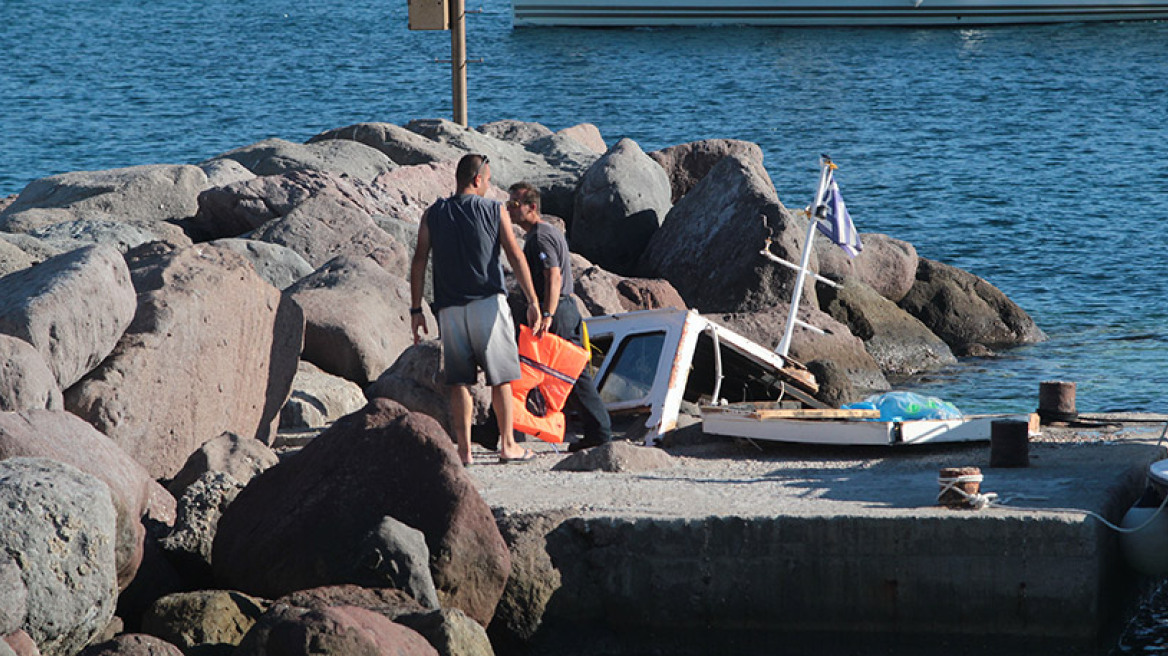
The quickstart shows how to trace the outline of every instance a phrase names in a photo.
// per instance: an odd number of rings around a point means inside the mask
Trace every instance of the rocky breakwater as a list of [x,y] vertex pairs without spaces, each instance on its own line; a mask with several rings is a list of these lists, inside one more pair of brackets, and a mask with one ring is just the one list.
[[[411,344],[407,272],[420,218],[428,204],[452,191],[454,162],[466,151],[489,155],[500,200],[512,182],[529,180],[542,190],[549,219],[565,225],[572,248],[578,295],[585,315],[665,307],[694,308],[768,346],[776,345],[795,275],[758,254],[769,234],[775,255],[796,260],[807,223],[781,203],[754,144],[712,139],[647,153],[628,138],[609,144],[587,123],[555,132],[538,124],[502,120],[470,130],[442,120],[417,120],[403,126],[372,122],[330,130],[301,145],[275,138],[229,151],[195,165],[155,165],[53,175],[0,204],[0,491],[0,654],[277,653],[491,653],[486,634],[512,567],[506,542],[453,453],[438,343]],[[797,331],[791,354],[818,372],[825,400],[835,403],[889,387],[888,379],[1044,336],[1027,315],[985,280],[919,256],[909,243],[869,233],[864,254],[851,261],[821,243],[811,265],[841,288],[808,286],[803,318],[830,329],[825,337]],[[316,430],[332,426],[300,452],[286,451],[277,430]],[[475,418],[486,422],[487,397],[478,397]]]

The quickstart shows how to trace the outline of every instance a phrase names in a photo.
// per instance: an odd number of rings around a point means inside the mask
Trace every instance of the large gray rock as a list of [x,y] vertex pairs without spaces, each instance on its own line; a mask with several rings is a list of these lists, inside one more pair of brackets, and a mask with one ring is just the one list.
[[96,478],[60,462],[39,458],[11,458],[0,463],[0,551],[20,555],[18,562],[27,591],[27,612],[23,627],[44,656],[72,656],[99,634],[113,617],[117,591],[115,561],[116,512],[107,486]]
[[136,300],[126,264],[121,254],[108,246],[91,246],[51,258],[35,267],[10,274],[0,279],[0,332],[28,341],[39,351],[63,390],[97,366],[112,350],[134,317]]
[[[760,252],[765,246],[768,235],[772,240],[770,252],[790,262],[799,262],[807,224],[799,220],[780,203],[768,174],[755,159],[732,153],[719,161],[701,181],[673,207],[661,228],[657,231],[642,258],[643,275],[666,278],[690,305],[704,312],[750,312],[789,303],[794,286],[795,272],[764,257]],[[817,305],[813,286],[807,284],[803,302],[813,306]],[[813,271],[817,264],[813,256],[811,264]]]
[[355,258],[373,256],[387,271],[404,271],[412,250],[379,228],[370,214],[360,207],[328,197],[315,196],[298,205],[287,215],[266,224],[252,235],[255,239],[285,246],[297,252],[313,267],[319,268],[337,256],[345,255]]
[[367,556],[372,555],[375,563],[372,567],[395,589],[405,592],[427,609],[439,609],[439,601],[429,566],[430,555],[424,533],[386,515],[358,546],[358,552]]
[[[890,386],[878,364],[864,347],[864,343],[850,332],[846,325],[804,303],[800,307],[797,318],[827,332],[822,335],[798,326],[794,329],[789,352],[790,357],[799,362],[807,363],[829,359],[842,369],[853,386],[862,391],[887,391]],[[778,306],[770,310],[708,317],[771,350],[775,349],[782,338],[789,306]]]
[[849,328],[851,333],[863,340],[866,348],[886,375],[908,376],[956,363],[956,359],[947,345],[921,322],[856,278],[846,278],[843,285],[836,289],[821,287],[820,294],[824,311]]
[[386,271],[371,259],[340,256],[286,290],[287,296],[302,308],[306,324],[302,357],[325,371],[363,385],[378,377],[413,343],[409,311],[410,305],[409,285],[405,280]]
[[9,412],[30,409],[45,409],[56,410],[63,409],[63,397],[55,377],[38,351],[27,342],[12,336],[0,334],[0,399],[0,411]]
[[230,159],[222,159],[203,163],[198,166],[207,174],[208,183],[206,187],[210,188],[223,186],[252,179],[258,177],[237,161]]
[[182,648],[192,654],[230,654],[269,606],[265,601],[235,591],[219,590],[201,590],[170,594],[159,599],[147,610],[142,619],[143,632],[167,641]]
[[78,656],[182,656],[182,650],[161,638],[143,634],[129,633],[115,636],[109,640],[89,645]]
[[568,235],[572,249],[603,268],[624,275],[633,274],[639,258],[671,208],[671,188],[667,174],[661,166],[647,156],[635,142],[627,138],[621,140],[587,170],[581,178],[578,186]]
[[376,149],[350,140],[326,140],[314,143],[299,144],[276,138],[272,138],[226,152],[208,160],[202,166],[221,159],[233,159],[258,176],[277,175],[295,171],[321,171],[368,182],[384,171],[390,170],[395,166],[391,160]]
[[0,459],[23,457],[48,458],[71,465],[105,483],[111,493],[117,513],[117,528],[115,548],[118,582],[124,588],[133,579],[142,560],[145,531],[141,521],[150,509],[153,491],[157,486],[148,473],[110,439],[79,418],[67,412],[46,410],[29,410],[21,412],[0,413]]
[[168,490],[176,497],[181,497],[186,488],[208,472],[222,472],[228,474],[235,480],[245,485],[261,472],[277,464],[279,459],[276,453],[264,443],[253,438],[246,438],[230,433],[224,433],[204,443],[190,455],[183,467],[168,484]]
[[26,254],[31,262],[30,266],[37,264],[54,256],[67,252],[58,245],[48,243],[31,235],[23,233],[0,233],[0,240],[18,248]]
[[16,562],[5,553],[0,553],[0,636],[4,636],[21,629],[27,612],[27,589],[24,584],[20,569]]
[[159,638],[149,635],[129,633],[118,635],[107,641],[92,645],[84,649],[78,656],[182,656],[183,652],[175,645]]
[[476,622],[459,609],[439,609],[430,612],[399,615],[394,621],[415,631],[425,638],[440,656],[494,656],[495,652],[484,627]]
[[[441,344],[436,340],[427,340],[407,348],[391,366],[372,383],[365,388],[364,393],[367,399],[386,398],[399,403],[412,412],[418,412],[434,418],[448,435],[453,435],[450,406],[450,392],[445,383]],[[471,388],[472,400],[472,423],[482,424],[488,421],[491,404],[490,388],[486,386],[480,372],[478,384]]]
[[197,209],[196,197],[207,185],[207,176],[200,168],[188,165],[145,165],[111,170],[72,172],[39,179],[29,183],[14,202],[0,213],[0,230],[12,232],[28,232],[54,224],[77,220],[108,220],[150,224],[155,222],[181,220],[194,215]]
[[553,470],[560,471],[644,472],[673,466],[673,457],[663,450],[651,447],[637,446],[624,441],[614,441],[603,445],[574,453],[554,466]]
[[173,477],[189,455],[204,442],[226,431],[264,439],[271,433],[280,409],[288,398],[303,339],[303,316],[298,307],[256,274],[244,257],[222,249],[198,245],[182,250],[143,251],[131,258],[133,278],[138,295],[138,313],[112,354],[98,368],[66,392],[66,407],[111,437],[143,464],[153,477]]
[[334,204],[354,207],[369,214],[381,211],[369,186],[357,180],[347,179],[336,174],[317,171],[293,171],[285,174],[257,177],[206,190],[198,196],[198,213],[186,223],[203,240],[238,236],[256,229],[273,220],[286,216],[297,206],[312,198],[320,198]]
[[158,542],[176,566],[192,580],[211,582],[211,550],[219,518],[245,485],[224,472],[209,471],[186,488],[178,500],[177,514],[172,531]]
[[443,119],[412,120],[406,127],[435,141],[449,145],[459,150],[459,156],[468,153],[479,153],[489,156],[493,183],[504,189],[519,181],[528,181],[541,191],[544,212],[567,218],[571,217],[573,191],[581,175],[597,158],[590,149],[567,137],[554,135],[548,135],[535,140],[526,146],[498,139]]
[[86,246],[99,244],[111,247],[121,253],[125,253],[132,248],[151,241],[162,241],[179,247],[191,245],[191,240],[178,225],[168,222],[126,222],[113,220],[91,219],[79,219],[52,224],[27,233],[51,247],[62,252],[69,251]]
[[367,402],[361,386],[343,378],[326,373],[307,361],[301,361],[293,383],[291,396],[281,411],[280,428],[315,428],[322,427],[343,416],[359,410]]
[[479,132],[500,140],[516,143],[526,147],[532,142],[543,137],[550,136],[554,133],[544,125],[534,122],[527,122],[510,119],[503,119],[480,125],[475,129]]
[[215,247],[235,252],[245,257],[252,265],[260,277],[277,289],[283,290],[313,272],[313,267],[292,249],[281,245],[248,239],[227,238],[216,240],[210,243]]
[[936,261],[920,258],[915,283],[909,292],[899,303],[901,307],[920,320],[951,347],[956,354],[963,355],[978,346],[993,348],[1044,341],[1046,336],[1025,311],[1019,307],[997,288],[975,275]]
[[31,267],[37,261],[17,245],[6,239],[0,238],[0,276]]
[[293,456],[253,480],[220,518],[212,556],[216,578],[235,589],[270,598],[305,588],[344,583],[387,588],[392,582],[386,574],[370,568],[367,540],[387,516],[420,530],[426,537],[432,575],[443,606],[459,608],[483,625],[488,623],[501,594],[510,564],[492,515],[459,460],[450,439],[433,420],[385,399],[376,399],[359,412],[343,418]]
[[376,149],[386,155],[394,163],[404,166],[425,164],[447,160],[456,160],[466,153],[460,149],[435,141],[403,127],[388,123],[361,123],[339,128],[321,133],[309,139],[308,144],[335,139],[348,139]]
[[813,244],[818,257],[818,274],[836,281],[841,281],[847,278],[854,278],[875,290],[885,298],[895,303],[903,299],[914,283],[918,264],[918,255],[912,244],[878,233],[861,234],[863,249],[855,258],[850,258],[840,247],[819,235]]
[[763,154],[759,146],[751,142],[729,139],[709,139],[673,146],[647,154],[666,171],[670,181],[672,192],[671,202],[676,204],[679,199],[686,194],[722,159],[731,154],[736,154],[755,162],[761,167],[763,163]]

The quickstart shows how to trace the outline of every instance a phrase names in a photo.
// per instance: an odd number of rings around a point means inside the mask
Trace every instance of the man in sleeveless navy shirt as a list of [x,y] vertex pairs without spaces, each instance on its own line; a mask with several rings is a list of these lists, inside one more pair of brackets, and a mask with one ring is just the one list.
[[462,157],[456,169],[456,195],[435,202],[423,216],[411,265],[411,322],[415,344],[421,340],[419,331],[429,333],[421,307],[427,260],[433,254],[434,298],[433,309],[438,318],[443,350],[446,381],[451,390],[451,414],[459,455],[465,466],[472,462],[470,437],[473,405],[469,387],[476,383],[478,367],[483,370],[492,392],[492,405],[500,431],[499,459],[503,462],[529,461],[535,454],[515,443],[512,426],[511,382],[521,376],[512,318],[507,303],[500,251],[506,255],[520,288],[528,301],[527,320],[531,326],[540,319],[538,301],[528,268],[514,234],[508,214],[502,211],[502,203],[484,198],[490,187],[491,169],[487,156],[473,154]]
[[[583,322],[572,296],[574,288],[569,249],[563,233],[554,226],[542,220],[540,195],[537,189],[529,183],[521,182],[510,187],[510,198],[506,207],[512,219],[526,234],[523,250],[535,288],[540,297],[541,316],[538,324],[530,324],[537,335],[547,331],[583,346]],[[566,407],[577,412],[583,424],[584,434],[582,439],[571,444],[568,450],[576,451],[611,442],[611,418],[586,367],[577,379],[568,398]]]

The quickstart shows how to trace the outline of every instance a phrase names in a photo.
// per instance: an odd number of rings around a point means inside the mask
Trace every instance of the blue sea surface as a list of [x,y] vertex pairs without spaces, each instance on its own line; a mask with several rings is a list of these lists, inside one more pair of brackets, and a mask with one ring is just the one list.
[[[1168,23],[1076,24],[975,29],[843,28],[791,29],[731,28],[608,30],[510,29],[510,3],[488,0],[468,20],[470,66],[469,107],[471,125],[507,118],[541,122],[554,129],[591,121],[609,142],[632,137],[646,151],[704,138],[734,138],[758,142],[781,200],[790,207],[803,207],[814,191],[819,153],[829,153],[841,167],[836,176],[858,228],[910,241],[922,256],[964,268],[990,281],[1030,313],[1051,340],[962,363],[903,387],[951,401],[967,413],[1034,410],[1041,380],[1076,381],[1078,411],[1165,411],[1168,275],[1162,231],[1168,204]],[[142,1],[2,0],[0,18],[0,194],[15,194],[33,179],[57,173],[155,163],[192,163],[272,136],[300,142],[321,131],[363,121],[403,122],[421,117],[451,117],[450,85],[448,32],[408,32],[405,3],[364,0]]]

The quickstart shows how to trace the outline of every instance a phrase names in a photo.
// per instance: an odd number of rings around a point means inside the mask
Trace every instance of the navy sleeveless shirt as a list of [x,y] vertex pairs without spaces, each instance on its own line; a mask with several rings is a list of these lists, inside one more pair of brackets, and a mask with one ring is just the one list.
[[473,194],[462,194],[439,200],[430,207],[426,217],[433,255],[434,301],[433,307],[435,311],[445,307],[463,305],[475,300],[506,293],[500,254],[501,250],[499,238],[501,203]]

